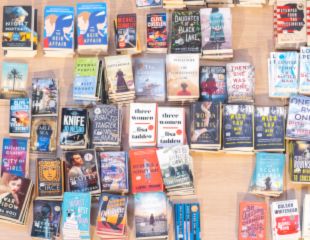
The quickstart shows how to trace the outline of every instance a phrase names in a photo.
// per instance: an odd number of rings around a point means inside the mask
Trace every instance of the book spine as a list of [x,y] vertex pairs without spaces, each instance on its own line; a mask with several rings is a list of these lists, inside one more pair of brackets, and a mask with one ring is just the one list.
[[191,227],[190,228],[191,220],[191,208],[190,204],[186,204],[185,207],[185,220],[184,218],[185,226],[185,240],[190,240],[191,238],[190,239]]
[[184,240],[184,205],[182,204],[176,204],[175,207],[175,236],[176,240]]
[[200,240],[200,215],[199,204],[197,203],[193,203],[191,206],[191,240]]

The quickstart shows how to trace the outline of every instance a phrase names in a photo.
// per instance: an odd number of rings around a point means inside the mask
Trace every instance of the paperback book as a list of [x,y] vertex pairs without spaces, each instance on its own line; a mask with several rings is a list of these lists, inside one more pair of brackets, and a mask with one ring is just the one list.
[[309,220],[310,208],[310,196],[309,194],[305,194],[303,201],[302,222],[302,238],[305,240],[309,240],[310,238],[310,224]]
[[182,9],[186,7],[186,3],[185,5],[184,0],[163,0],[163,8],[168,9],[166,10],[178,9]]
[[63,164],[62,160],[57,158],[38,158],[36,164],[36,199],[60,199],[63,197],[64,187],[64,183]]
[[168,34],[167,30],[168,24],[167,14],[165,13],[149,13],[148,12],[146,22],[147,20],[147,34],[146,38],[147,42],[147,51],[157,53],[167,53],[168,43]]
[[33,219],[31,233],[31,237],[35,238],[46,239],[54,239],[58,237],[60,232],[61,210],[61,205],[62,205],[61,201],[33,200]]
[[147,8],[162,7],[162,1],[164,0],[136,0],[136,4],[137,8]]
[[29,150],[28,152],[29,146],[28,139],[16,138],[3,138],[2,148],[1,171],[1,175],[6,172],[20,177],[28,177],[29,173]]
[[100,177],[101,187],[102,191],[106,192],[125,193],[129,191],[128,168],[128,156],[127,152],[106,152],[100,151],[96,154],[98,154],[98,159],[100,163]]
[[200,100],[203,101],[221,102],[224,103],[227,101],[227,92],[226,71],[226,67],[224,66],[201,66],[200,69],[199,83],[200,89]]
[[30,137],[31,119],[31,108],[30,99],[28,98],[14,98],[10,99],[10,115],[9,128],[9,132],[10,136],[23,137]]
[[[310,47],[302,47],[300,48],[299,61],[299,83],[298,92],[301,94],[309,95],[310,93]],[[310,19],[310,11],[309,14],[309,21]],[[309,5],[309,12],[310,10],[310,3]]]

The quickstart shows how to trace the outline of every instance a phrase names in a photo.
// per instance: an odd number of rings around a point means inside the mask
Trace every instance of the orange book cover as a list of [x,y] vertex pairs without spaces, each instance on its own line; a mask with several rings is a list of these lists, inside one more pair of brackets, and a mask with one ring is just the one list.
[[163,183],[160,166],[159,165],[156,152],[156,148],[149,148],[147,149],[137,149],[129,151],[130,162],[131,178],[131,185],[132,193],[147,192],[154,192],[163,191]]
[[239,240],[265,240],[266,238],[266,233],[267,211],[267,204],[264,202],[242,202],[240,203],[239,214]]

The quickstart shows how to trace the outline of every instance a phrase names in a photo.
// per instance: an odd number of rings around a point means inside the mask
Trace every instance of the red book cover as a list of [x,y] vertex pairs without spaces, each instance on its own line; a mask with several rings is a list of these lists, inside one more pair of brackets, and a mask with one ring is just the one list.
[[239,240],[265,240],[266,238],[266,232],[267,210],[267,204],[263,202],[242,202],[240,203],[239,214]]
[[147,149],[130,150],[129,152],[130,162],[132,193],[147,192],[154,192],[163,191],[163,182],[160,167],[158,161],[156,152],[156,148],[151,148]]

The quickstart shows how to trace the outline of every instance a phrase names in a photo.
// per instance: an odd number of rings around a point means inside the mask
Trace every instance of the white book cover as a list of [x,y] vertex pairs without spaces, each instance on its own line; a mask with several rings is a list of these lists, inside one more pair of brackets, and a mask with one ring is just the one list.
[[156,132],[157,110],[157,103],[131,103],[130,106],[129,132],[129,147],[150,146],[156,146]]
[[302,231],[302,236],[304,239],[305,240],[309,240],[310,238],[310,194],[306,194],[304,198],[303,207],[303,214]]
[[185,109],[181,107],[158,107],[158,120],[157,125],[158,129],[157,140],[157,147],[169,147],[177,145],[181,145],[185,143]]
[[310,93],[310,47],[301,47],[300,50],[300,59],[299,78],[299,93],[308,94]]
[[273,202],[271,205],[271,220],[273,240],[297,240],[301,237],[300,222],[300,218],[298,206],[298,203],[296,199],[292,200]]

